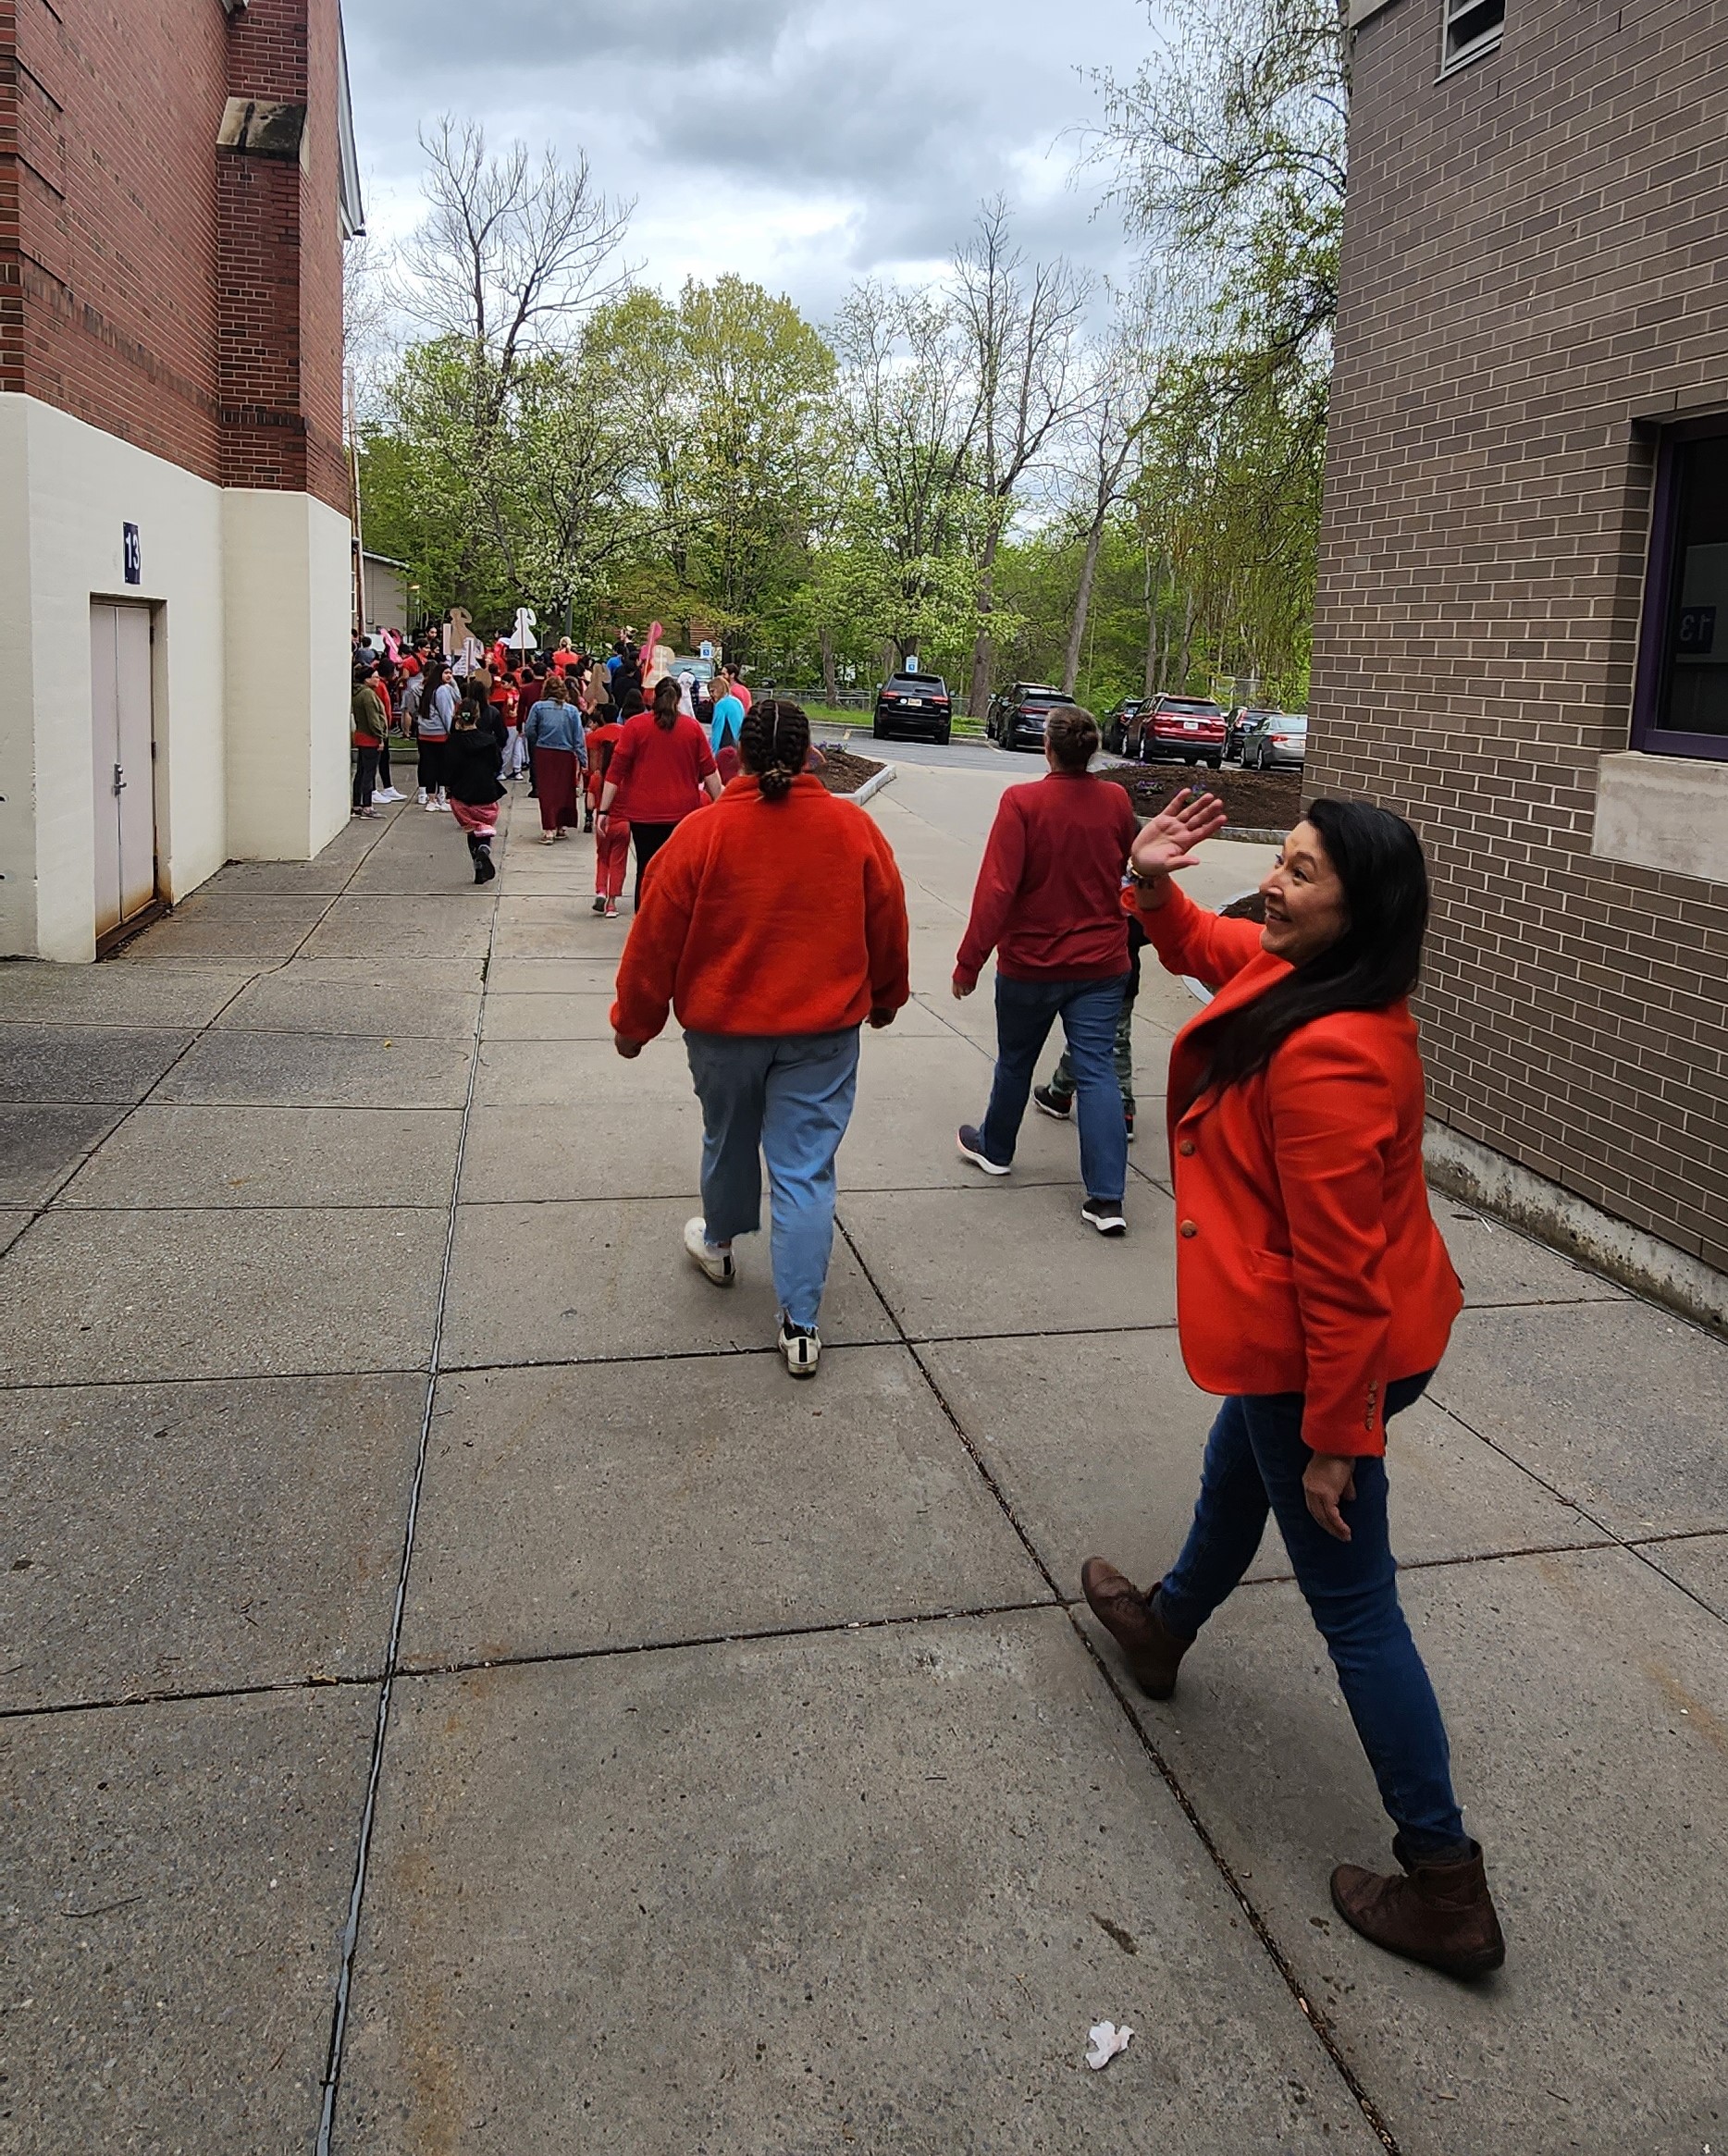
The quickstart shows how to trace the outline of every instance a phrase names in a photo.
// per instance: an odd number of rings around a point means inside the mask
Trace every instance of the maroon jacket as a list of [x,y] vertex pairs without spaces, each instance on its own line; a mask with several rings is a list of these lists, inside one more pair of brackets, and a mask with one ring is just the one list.
[[956,961],[955,981],[969,991],[994,948],[1001,975],[1026,980],[1105,979],[1129,972],[1128,930],[1121,901],[1122,874],[1139,826],[1124,788],[1087,774],[1053,771],[1043,780],[1009,788],[1002,797],[978,876],[968,927]]

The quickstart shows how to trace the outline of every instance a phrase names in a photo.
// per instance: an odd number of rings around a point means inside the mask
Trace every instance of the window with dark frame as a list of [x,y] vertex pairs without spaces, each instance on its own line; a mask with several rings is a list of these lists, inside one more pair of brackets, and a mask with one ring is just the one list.
[[1462,66],[1495,49],[1500,42],[1505,14],[1505,0],[1443,0],[1442,72]]
[[1728,760],[1728,417],[1671,429],[1659,445],[1651,534],[1632,729],[1633,747],[1649,752]]

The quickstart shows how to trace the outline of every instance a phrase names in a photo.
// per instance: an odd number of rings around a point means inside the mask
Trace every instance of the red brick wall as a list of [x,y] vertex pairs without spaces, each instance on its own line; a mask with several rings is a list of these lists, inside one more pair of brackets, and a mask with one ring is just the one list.
[[1310,789],[1372,796],[1409,816],[1424,834],[1436,875],[1437,911],[1421,1012],[1435,1115],[1628,1221],[1728,1269],[1728,887],[1596,859],[1590,855],[1598,758],[1626,747],[1649,501],[1651,449],[1632,420],[1667,401],[1728,394],[1728,33],[1719,0],[1510,0],[1501,52],[1438,82],[1439,0],[1393,0],[1355,37],[1351,179],[1315,655]]
[[[311,489],[344,510],[348,497],[340,441],[340,254],[336,203],[337,0],[256,0],[232,23],[216,0],[0,0],[0,386],[28,392],[216,483]],[[216,130],[228,93],[311,103],[307,166],[217,150]]]
[[16,250],[0,271],[19,290],[22,315],[6,362],[6,382],[207,477],[216,477],[219,424],[211,364],[216,320],[216,173],[212,148],[226,93],[227,25],[220,5],[165,7],[119,0],[12,0],[13,39],[0,16],[0,64],[16,117],[18,154],[8,175],[19,203]]

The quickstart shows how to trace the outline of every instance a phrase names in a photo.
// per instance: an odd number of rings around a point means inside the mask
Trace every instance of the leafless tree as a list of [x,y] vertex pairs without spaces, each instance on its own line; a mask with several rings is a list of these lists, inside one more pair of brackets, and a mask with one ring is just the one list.
[[985,505],[968,710],[981,717],[989,699],[994,573],[997,550],[1011,521],[1018,490],[1080,407],[1084,393],[1074,364],[1078,329],[1092,290],[1091,280],[1061,257],[1029,267],[1012,239],[1008,208],[999,196],[982,206],[972,236],[957,252],[952,267],[956,312],[969,345],[978,408],[972,462]]
[[497,155],[488,153],[483,128],[445,116],[419,137],[429,164],[425,181],[427,214],[403,249],[402,309],[432,333],[467,345],[476,369],[504,391],[520,363],[537,351],[570,347],[580,316],[616,295],[629,280],[618,253],[635,202],[616,202],[595,190],[585,152],[566,165],[549,146],[537,162],[520,142]]
[[1088,387],[1085,402],[1068,432],[1065,481],[1070,514],[1086,534],[1061,684],[1066,696],[1075,693],[1100,548],[1107,521],[1130,484],[1136,445],[1152,417],[1155,394],[1148,326],[1139,310],[1122,312],[1106,336],[1092,343],[1081,357],[1080,373]]

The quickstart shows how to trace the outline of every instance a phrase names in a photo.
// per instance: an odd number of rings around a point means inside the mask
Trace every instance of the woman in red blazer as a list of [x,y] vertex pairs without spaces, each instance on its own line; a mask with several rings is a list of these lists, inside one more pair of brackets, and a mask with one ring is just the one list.
[[1466,1835],[1451,1784],[1447,1736],[1432,1687],[1400,1607],[1387,1523],[1386,1423],[1420,1396],[1444,1350],[1463,1294],[1428,1208],[1422,1162],[1424,1080],[1408,997],[1416,981],[1429,905],[1426,864],[1414,832],[1391,813],[1362,804],[1315,802],[1263,883],[1264,929],[1195,906],[1170,881],[1226,819],[1216,797],[1181,795],[1144,828],[1132,852],[1133,903],[1164,965],[1217,992],[1173,1044],[1168,1117],[1178,1225],[1178,1318],[1184,1360],[1196,1385],[1227,1398],[1209,1435],[1194,1522],[1176,1564],[1149,1596],[1100,1558],[1082,1568],[1085,1595],[1152,1697],[1170,1697],[1182,1655],[1245,1572],[1273,1513],[1395,1825],[1400,1873],[1386,1878],[1341,1865],[1330,1882],[1339,1914],[1375,1942],[1461,1977],[1500,1966],[1505,1952],[1478,1845]]

